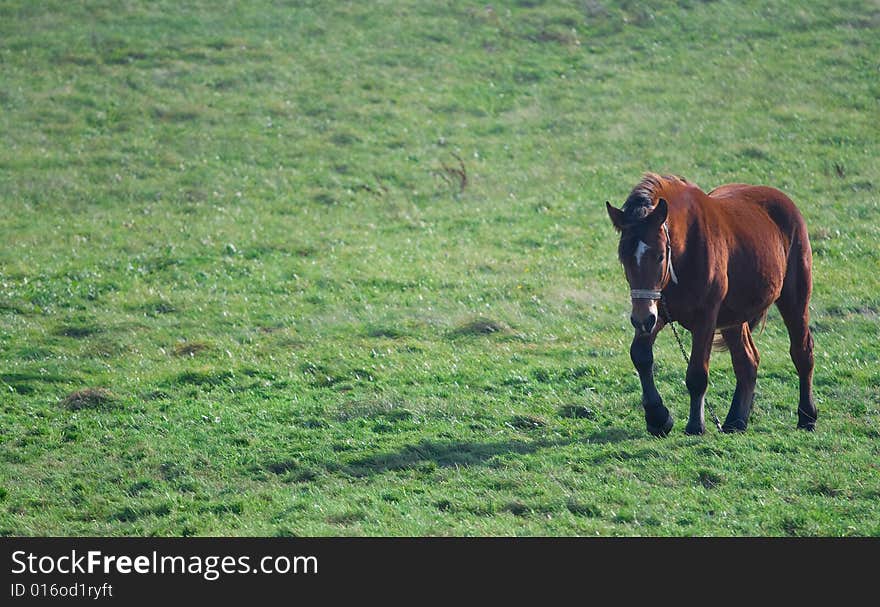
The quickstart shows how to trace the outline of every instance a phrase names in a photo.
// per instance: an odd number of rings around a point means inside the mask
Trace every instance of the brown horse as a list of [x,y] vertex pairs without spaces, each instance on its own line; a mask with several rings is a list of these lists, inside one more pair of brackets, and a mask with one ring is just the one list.
[[629,352],[641,380],[643,404],[648,431],[655,436],[666,436],[674,423],[656,388],[653,375],[653,344],[663,325],[676,320],[692,333],[693,341],[685,380],[690,396],[690,416],[685,431],[689,434],[702,434],[705,430],[703,410],[713,338],[718,330],[731,355],[736,381],[732,404],[722,428],[726,432],[745,431],[753,404],[759,356],[750,331],[764,318],[770,305],[775,302],[790,335],[790,354],[799,377],[798,427],[813,431],[818,413],[812,395],[813,341],[809,327],[809,303],[812,287],[812,255],[805,221],[795,205],[784,193],[769,187],[734,184],[722,185],[707,194],[684,178],[647,174],[635,187],[620,210],[606,203],[612,224],[621,233],[618,253],[631,289],[631,320],[636,332]]

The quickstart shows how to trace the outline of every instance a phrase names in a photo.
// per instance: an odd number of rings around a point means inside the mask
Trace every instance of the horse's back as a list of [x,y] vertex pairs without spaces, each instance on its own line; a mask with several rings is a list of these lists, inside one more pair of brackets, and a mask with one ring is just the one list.
[[[759,220],[762,210],[778,226],[781,232],[790,238],[794,232],[806,231],[804,219],[794,202],[784,192],[769,186],[760,186],[737,183],[721,185],[708,193],[708,197],[730,212],[740,216],[745,215],[745,220]],[[753,229],[755,224],[750,221],[749,224]]]
[[711,191],[708,196],[713,206],[717,207],[726,217],[730,229],[741,237],[748,236],[746,240],[758,239],[768,244],[776,240],[781,246],[787,259],[793,251],[799,256],[812,257],[806,223],[801,213],[793,201],[783,192],[773,187],[742,184],[725,184]]

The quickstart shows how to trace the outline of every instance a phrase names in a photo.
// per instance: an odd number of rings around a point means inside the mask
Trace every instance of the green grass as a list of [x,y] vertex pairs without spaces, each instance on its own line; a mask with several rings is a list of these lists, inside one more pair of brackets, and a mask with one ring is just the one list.
[[[0,533],[23,535],[880,535],[880,227],[880,63],[880,7],[874,2],[474,2],[3,2],[0,14]],[[756,409],[746,435],[685,437],[684,363],[666,331],[656,345],[658,384],[678,422],[669,439],[651,439],[644,430],[637,378],[629,360],[629,305],[604,200],[620,203],[646,170],[678,173],[708,189],[733,180],[782,188],[798,203],[810,226],[815,262],[814,325],[819,431],[796,432],[796,382],[784,329],[775,309],[757,343],[762,355]],[[728,356],[716,353],[707,396],[723,416],[735,385]]]

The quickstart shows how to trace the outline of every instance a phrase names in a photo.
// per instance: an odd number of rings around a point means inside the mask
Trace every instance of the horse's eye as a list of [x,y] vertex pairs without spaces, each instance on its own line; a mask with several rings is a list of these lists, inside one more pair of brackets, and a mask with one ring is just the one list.
[[663,261],[664,256],[663,253],[660,253],[656,255],[656,258],[655,258],[658,263]]

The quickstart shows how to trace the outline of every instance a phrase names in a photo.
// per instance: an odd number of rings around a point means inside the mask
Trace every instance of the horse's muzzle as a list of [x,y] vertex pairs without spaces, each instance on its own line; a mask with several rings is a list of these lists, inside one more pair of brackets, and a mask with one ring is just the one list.
[[650,313],[645,319],[638,319],[635,315],[631,315],[630,319],[633,326],[638,332],[648,334],[654,329],[657,319],[656,314]]

